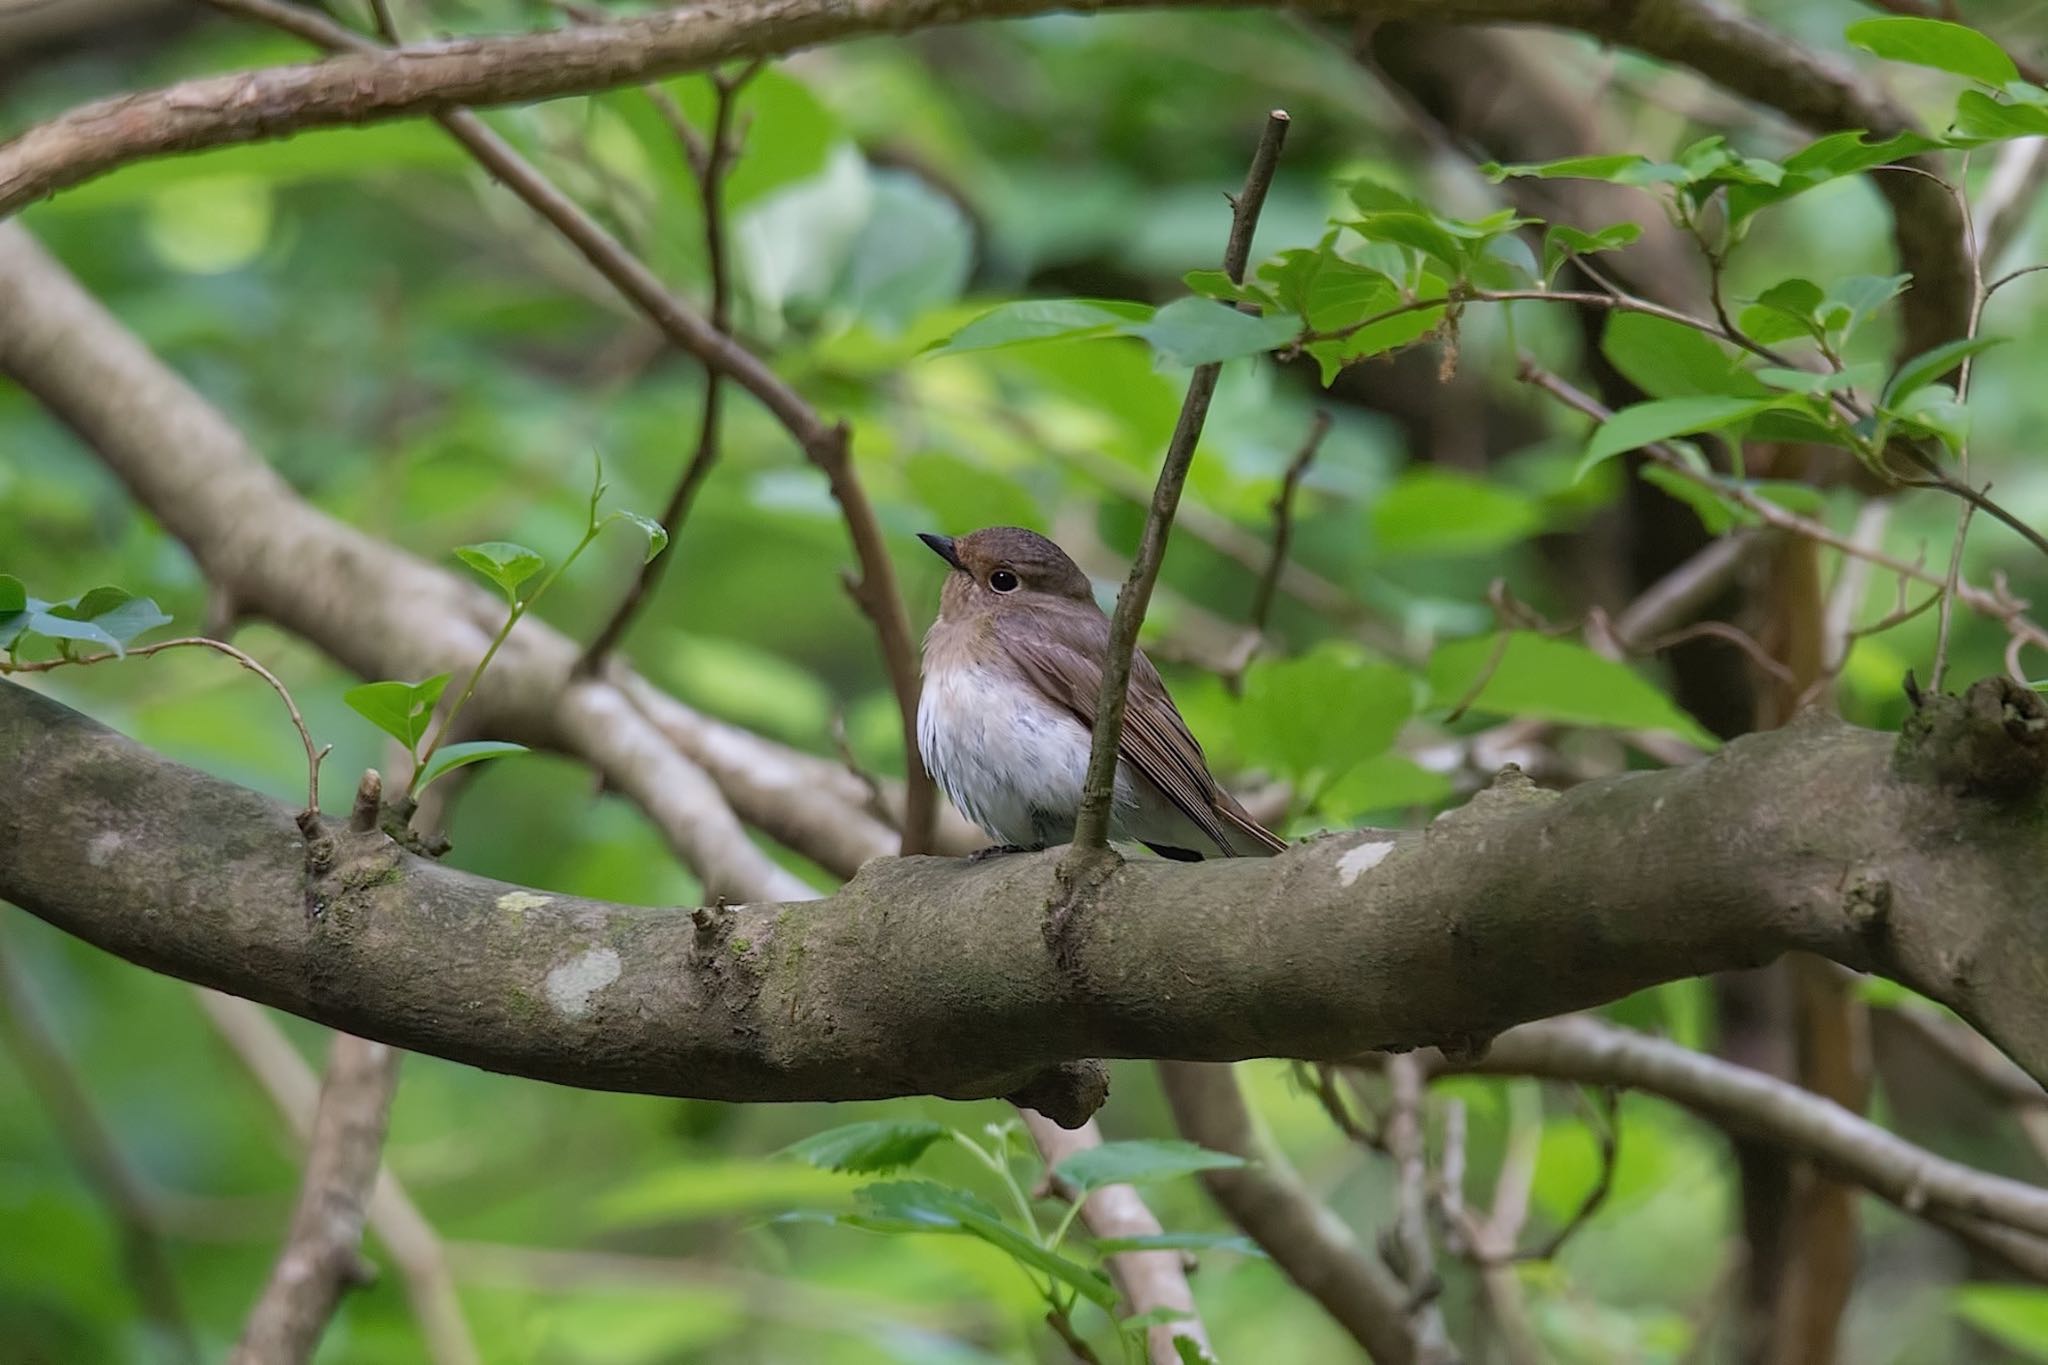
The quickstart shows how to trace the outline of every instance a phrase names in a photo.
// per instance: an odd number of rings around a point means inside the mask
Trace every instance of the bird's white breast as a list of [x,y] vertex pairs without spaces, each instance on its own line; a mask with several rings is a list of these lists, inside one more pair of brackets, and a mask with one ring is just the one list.
[[[952,659],[929,660],[918,711],[919,746],[927,767],[958,809],[1002,843],[1033,847],[1068,841],[1083,789],[1092,736],[1072,714],[1046,700],[1037,690],[998,666]],[[1131,799],[1128,772],[1119,770],[1117,805],[1128,808]]]

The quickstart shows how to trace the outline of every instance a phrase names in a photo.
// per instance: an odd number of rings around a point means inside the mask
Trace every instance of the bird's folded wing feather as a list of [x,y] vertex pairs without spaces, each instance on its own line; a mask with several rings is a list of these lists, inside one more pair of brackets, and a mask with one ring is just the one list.
[[[1222,826],[1225,821],[1246,836],[1276,852],[1286,845],[1254,821],[1212,778],[1201,749],[1172,702],[1156,669],[1140,650],[1133,657],[1125,719],[1119,743],[1119,756],[1146,778],[1226,854],[1235,851]],[[1016,663],[1048,699],[1071,712],[1092,731],[1103,675],[1098,660],[1106,655],[1110,622],[1099,611],[1041,612],[1037,623],[1043,627],[1020,640],[1014,634],[1004,641]]]

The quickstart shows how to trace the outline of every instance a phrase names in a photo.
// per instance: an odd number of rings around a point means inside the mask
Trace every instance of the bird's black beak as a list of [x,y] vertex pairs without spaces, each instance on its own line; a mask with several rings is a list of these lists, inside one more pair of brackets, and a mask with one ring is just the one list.
[[957,555],[954,538],[931,533],[918,533],[918,538],[955,569],[965,569]]

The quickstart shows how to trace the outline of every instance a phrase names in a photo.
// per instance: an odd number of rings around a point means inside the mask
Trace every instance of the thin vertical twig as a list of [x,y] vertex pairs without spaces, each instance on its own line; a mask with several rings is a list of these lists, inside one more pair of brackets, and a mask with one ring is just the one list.
[[[645,86],[645,93],[674,129],[699,187],[710,290],[709,322],[720,334],[731,335],[732,288],[723,194],[724,182],[739,154],[741,134],[733,127],[739,94],[764,64],[757,59],[734,74],[714,73],[711,77],[715,99],[710,136],[698,138],[669,94],[660,86]],[[696,446],[658,518],[673,540],[678,540],[697,494],[719,457],[724,374],[707,366]],[[657,555],[641,567],[610,617],[590,641],[577,665],[580,672],[594,672],[623,636],[638,611],[651,596],[674,555]]]
[[[433,1365],[480,1365],[481,1358],[464,1320],[443,1244],[389,1168],[380,1170],[368,1204],[368,1223],[382,1247],[396,1261]],[[321,1080],[263,1007],[254,1002],[194,986],[192,992],[210,1023],[261,1087],[300,1143],[311,1142]]]
[[383,1044],[337,1033],[320,1093],[299,1199],[283,1249],[229,1359],[229,1365],[293,1365],[311,1360],[345,1293],[371,1279],[373,1271],[362,1255],[361,1244],[368,1206],[380,1166],[382,1147],[402,1053]]
[[1947,670],[1951,624],[1968,529],[1976,508],[1976,502],[1965,501],[1960,509],[1947,575],[1940,594],[1936,651],[1929,688],[1935,696],[1940,694]]
[[29,983],[14,962],[8,946],[0,942],[0,1034],[80,1172],[105,1207],[115,1227],[121,1261],[162,1359],[196,1365],[200,1354],[151,1200],[94,1106],[88,1090],[46,1022]]
[[1281,486],[1271,504],[1274,521],[1270,556],[1257,584],[1251,607],[1251,626],[1255,635],[1263,635],[1266,631],[1273,601],[1290,550],[1293,531],[1293,508],[1299,486],[1332,424],[1330,413],[1319,408],[1314,415],[1308,433],[1284,473]]
[[[1196,367],[1156,483],[1139,546],[1111,619],[1110,636],[1097,703],[1092,749],[1073,841],[1075,854],[1085,855],[1106,846],[1130,670],[1138,633],[1156,583],[1181,494],[1221,370],[1220,362]],[[1276,169],[1290,120],[1284,110],[1270,112],[1241,193],[1232,199],[1233,218],[1223,260],[1225,274],[1234,282],[1242,282],[1259,215]]]

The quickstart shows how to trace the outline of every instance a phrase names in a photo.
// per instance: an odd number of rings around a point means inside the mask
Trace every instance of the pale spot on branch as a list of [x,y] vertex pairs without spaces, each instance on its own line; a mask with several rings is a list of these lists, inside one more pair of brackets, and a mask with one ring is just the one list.
[[579,1018],[588,1012],[590,995],[617,980],[621,972],[621,961],[618,953],[609,947],[591,949],[571,960],[555,967],[545,976],[544,987],[548,998],[558,1012],[569,1018]]

